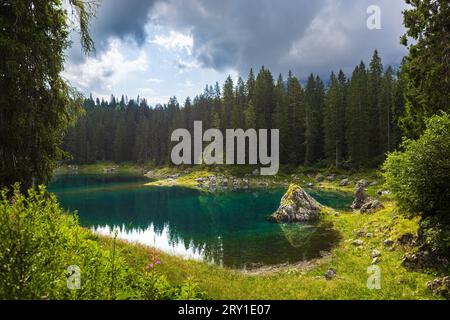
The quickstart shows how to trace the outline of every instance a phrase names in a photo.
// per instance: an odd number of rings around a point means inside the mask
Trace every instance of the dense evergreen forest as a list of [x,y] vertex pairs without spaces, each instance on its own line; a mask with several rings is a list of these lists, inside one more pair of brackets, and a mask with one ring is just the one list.
[[73,155],[72,162],[80,164],[102,161],[150,163],[161,165],[169,162],[171,146],[170,137],[172,130],[179,128],[188,128],[192,133],[194,120],[203,120],[203,128],[256,128],[280,129],[280,160],[282,164],[301,165],[332,165],[338,167],[372,167],[384,162],[386,153],[393,150],[401,141],[402,132],[398,122],[404,111],[403,84],[401,75],[390,66],[385,69],[376,50],[368,67],[362,61],[354,70],[350,78],[341,70],[338,74],[332,73],[326,84],[320,77],[311,74],[304,85],[290,72],[285,80],[280,74],[276,80],[269,70],[262,67],[257,75],[251,69],[246,80],[239,78],[236,84],[229,76],[221,88],[217,82],[214,86],[206,86],[204,92],[193,99],[187,98],[182,106],[174,96],[166,105],[149,106],[145,99],[111,98],[109,102],[91,97],[84,101],[85,114],[70,131],[64,140],[64,149]]

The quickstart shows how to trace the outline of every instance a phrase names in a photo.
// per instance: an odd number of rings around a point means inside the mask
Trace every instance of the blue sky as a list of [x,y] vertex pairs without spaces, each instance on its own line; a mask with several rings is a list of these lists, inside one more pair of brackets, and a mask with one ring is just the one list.
[[[341,68],[348,74],[361,59],[368,63],[374,49],[378,49],[385,64],[398,65],[407,50],[399,44],[399,38],[404,32],[401,12],[405,7],[404,0],[281,0],[275,1],[261,0],[103,0],[91,27],[96,49],[96,53],[86,57],[82,54],[77,33],[72,34],[73,46],[66,54],[65,78],[74,86],[87,95],[91,93],[96,97],[109,99],[110,95],[134,97],[144,97],[153,105],[157,103],[166,103],[171,96],[176,96],[181,103],[188,96],[193,97],[202,92],[206,84],[222,83],[229,74],[235,79],[240,75],[246,78],[250,66],[257,70],[263,65],[269,68],[276,76],[281,72],[284,76],[290,70],[301,79],[305,79],[311,72],[319,74],[326,82],[331,71],[337,71]],[[369,15],[366,11],[371,4],[381,8],[381,30],[369,30],[365,24]]]

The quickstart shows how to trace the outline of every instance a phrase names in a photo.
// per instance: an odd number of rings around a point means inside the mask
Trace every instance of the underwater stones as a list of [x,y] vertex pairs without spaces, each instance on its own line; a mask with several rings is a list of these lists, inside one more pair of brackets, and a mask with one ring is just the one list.
[[318,219],[321,208],[321,205],[315,200],[299,186],[291,183],[288,190],[281,200],[279,208],[273,215],[269,217],[269,220],[277,222],[284,222],[288,223],[313,221]]

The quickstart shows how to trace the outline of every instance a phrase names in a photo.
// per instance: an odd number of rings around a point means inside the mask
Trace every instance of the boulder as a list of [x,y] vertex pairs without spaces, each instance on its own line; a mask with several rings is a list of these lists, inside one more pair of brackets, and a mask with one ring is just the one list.
[[446,299],[450,299],[450,276],[446,276],[442,278],[437,278],[431,281],[427,282],[427,287],[435,294],[443,297]]
[[372,260],[373,259],[381,256],[381,253],[377,250],[373,250],[371,253]]
[[367,194],[366,196],[365,190],[363,184],[359,183],[357,183],[355,189],[355,198],[351,206],[351,208],[355,210],[359,209],[363,206],[367,199]]
[[369,184],[369,183],[366,179],[362,179],[357,182],[362,185],[364,188],[368,186]]
[[373,266],[374,264],[378,264],[380,261],[381,260],[380,257],[376,257],[374,258],[373,258],[372,262]]
[[371,213],[375,212],[384,208],[384,207],[380,201],[376,200],[370,200],[366,202],[361,206],[360,211],[362,213]]
[[326,280],[330,280],[336,277],[336,270],[334,268],[330,268],[325,272],[324,276]]
[[322,182],[324,180],[324,176],[323,175],[319,173],[319,174],[316,175],[315,180],[317,182]]
[[276,222],[286,222],[288,223],[313,221],[318,219],[321,208],[321,205],[315,200],[299,186],[291,183],[288,190],[281,200],[279,208],[269,219]]

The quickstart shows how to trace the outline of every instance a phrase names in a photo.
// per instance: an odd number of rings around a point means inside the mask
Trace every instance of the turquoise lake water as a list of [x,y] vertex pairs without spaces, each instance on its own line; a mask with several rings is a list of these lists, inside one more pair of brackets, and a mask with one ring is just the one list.
[[[321,251],[329,250],[339,239],[339,235],[328,226],[299,224],[287,225],[267,222],[265,218],[276,210],[286,189],[268,190],[243,190],[212,194],[203,193],[192,189],[176,187],[147,187],[143,185],[149,179],[139,176],[117,175],[57,175],[48,189],[55,193],[64,208],[72,211],[77,210],[82,225],[103,234],[108,234],[117,229],[120,238],[155,246],[167,252],[185,257],[203,260],[233,268],[249,268],[262,265],[272,265],[288,262],[292,263],[318,257]],[[313,197],[323,204],[338,209],[347,209],[351,203],[353,196],[339,193],[308,190]]]

